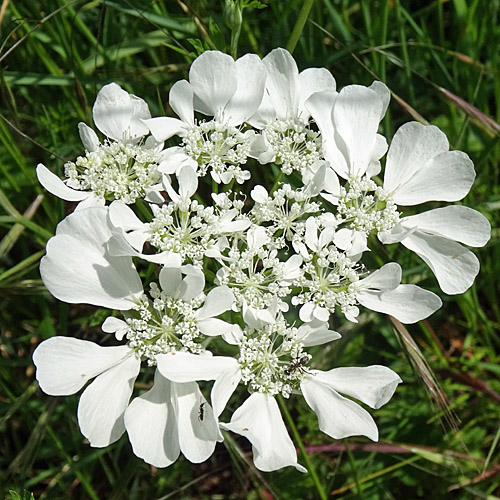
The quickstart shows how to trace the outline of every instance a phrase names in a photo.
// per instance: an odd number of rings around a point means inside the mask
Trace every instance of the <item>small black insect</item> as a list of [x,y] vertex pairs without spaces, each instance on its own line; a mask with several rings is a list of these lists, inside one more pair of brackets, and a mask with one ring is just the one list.
[[200,422],[202,422],[204,418],[204,411],[205,411],[204,407],[206,403],[204,402],[199,405],[199,411],[198,418]]
[[284,372],[286,376],[290,376],[294,371],[298,370],[304,373],[305,369],[303,368],[305,364],[306,365],[309,360],[309,356],[303,356],[300,358],[292,361],[284,371]]

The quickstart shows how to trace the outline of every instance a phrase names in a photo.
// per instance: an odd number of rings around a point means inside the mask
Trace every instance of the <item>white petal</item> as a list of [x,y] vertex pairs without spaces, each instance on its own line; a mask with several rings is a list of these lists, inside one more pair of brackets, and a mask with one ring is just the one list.
[[441,300],[438,296],[431,292],[414,285],[407,285],[403,284],[392,290],[385,292],[376,292],[364,291],[359,294],[357,298],[360,304],[374,311],[390,314],[403,323],[407,324],[411,324],[426,318],[431,315],[442,306]]
[[360,406],[352,401],[343,397],[330,387],[311,376],[307,376],[301,384],[302,393],[307,403],[317,415],[320,430],[335,439],[341,439],[346,437],[362,435],[368,437],[374,441],[378,441],[378,430],[374,421],[370,414]]
[[130,350],[127,346],[111,347],[102,347],[92,342],[66,337],[55,336],[42,342],[33,353],[33,361],[37,368],[36,377],[42,390],[47,394],[55,396],[69,395],[77,392],[91,379],[117,364],[130,354]]
[[114,333],[117,340],[121,341],[125,334],[128,329],[128,324],[124,321],[118,318],[111,316],[109,316],[104,322],[101,327],[104,332],[109,333]]
[[312,321],[314,322],[304,324],[299,327],[297,332],[300,342],[306,347],[325,344],[326,343],[341,338],[341,335],[337,332],[329,329],[328,323],[317,321]]
[[370,274],[365,278],[359,281],[357,284],[358,288],[386,291],[394,289],[400,284],[402,275],[402,270],[398,263],[387,263],[379,269]]
[[265,68],[262,62],[258,56],[254,54],[246,54],[235,62],[237,73],[237,88],[235,93],[231,98],[224,110],[225,121],[230,125],[237,126],[248,120],[256,111],[261,103],[264,91],[266,78]]
[[172,381],[182,383],[203,380],[207,381],[217,379],[223,371],[239,366],[238,363],[234,358],[221,356],[199,355],[181,351],[165,354],[160,354],[156,356],[158,369],[162,375]]
[[178,297],[182,281],[182,276],[180,266],[164,266],[161,270],[159,274],[159,282],[162,289],[166,294],[166,295],[177,298]]
[[203,293],[205,282],[205,277],[202,270],[194,266],[188,264],[181,267],[182,272],[185,276],[180,286],[178,297],[186,301],[192,300],[192,299],[197,297]]
[[462,293],[472,286],[475,278],[479,271],[480,266],[477,257],[470,251],[454,241],[440,236],[426,234],[418,230],[402,241],[403,245],[416,253],[424,260],[431,269],[435,275],[443,292],[452,295]]
[[433,200],[438,201],[456,201],[462,199],[469,191],[474,181],[475,175],[473,163],[466,154],[460,151],[448,151],[439,154],[425,164],[409,179],[394,192],[393,198],[396,204],[404,206],[415,205]]
[[474,247],[483,247],[491,237],[491,227],[489,221],[480,213],[468,207],[457,205],[453,205],[432,210],[413,216],[403,218],[401,222],[404,228],[416,228],[420,231],[441,236]]
[[201,113],[211,115],[219,119],[225,106],[236,92],[237,84],[237,71],[235,61],[229,55],[216,51],[204,51],[192,64],[189,73],[189,81],[195,93],[195,109]]
[[366,404],[372,408],[377,409],[383,406],[390,400],[396,389],[398,384],[402,382],[401,378],[394,371],[384,366],[376,365],[365,367],[343,367],[330,370],[326,372],[318,371],[314,371],[314,375],[316,380],[330,387],[337,392],[344,394],[359,400]]
[[173,382],[172,385],[172,397],[176,399],[176,409],[177,419],[179,423],[178,429],[180,446],[182,452],[188,460],[194,463],[199,463],[204,461],[211,456],[215,448],[215,444],[219,437],[218,425],[214,415],[212,409],[206,400],[195,382],[181,383],[183,384]]
[[178,424],[171,398],[171,383],[156,371],[155,375],[154,384],[151,390],[134,399],[125,411],[125,426],[135,455],[156,467],[167,467],[177,460],[180,452],[178,433]]
[[426,163],[439,154],[448,151],[449,145],[446,135],[436,127],[431,125],[425,125],[415,122],[411,122],[403,125],[396,132],[393,138],[387,157],[383,187],[386,192],[391,193],[395,193],[407,183]]
[[57,227],[56,236],[50,239],[47,245],[47,255],[41,260],[40,271],[45,285],[56,298],[71,303],[86,303],[115,309],[126,310],[131,308],[142,293],[142,282],[129,256],[113,256],[106,250],[106,244],[112,236],[111,228],[108,221],[106,208],[89,208],[75,212],[64,219]]
[[140,121],[151,117],[146,103],[141,99],[124,91],[120,86],[115,83],[111,83],[103,87],[98,94],[93,109],[94,122],[99,130],[108,137],[117,141],[130,140],[146,135],[149,129]]
[[381,121],[384,116],[389,104],[391,95],[389,90],[387,86],[383,83],[379,81],[375,81],[368,87],[372,90],[375,91],[381,100],[383,105],[381,112],[380,119]]
[[98,376],[85,390],[80,398],[78,409],[78,420],[81,431],[93,447],[105,447],[119,439],[125,430],[124,419],[124,413],[133,390],[133,386],[140,369],[140,359],[129,349],[130,354],[119,363]]
[[186,80],[182,80],[175,83],[172,87],[169,94],[169,103],[174,111],[181,119],[184,123],[190,126],[194,126],[193,90],[192,86]]
[[142,222],[135,214],[133,210],[126,204],[118,200],[111,202],[109,209],[109,218],[113,226],[120,228],[126,231],[144,229],[147,225]]
[[315,307],[314,303],[310,302],[306,302],[308,303],[303,304],[299,312],[299,317],[305,324],[314,320],[313,313]]
[[99,148],[100,142],[97,135],[95,131],[84,123],[80,122],[78,125],[79,133],[82,143],[85,148],[86,152],[91,152],[95,151]]
[[298,471],[307,472],[304,468],[297,463],[297,455],[292,441],[289,436],[277,404],[274,397],[259,393],[254,393],[234,413],[229,424],[220,424],[224,428],[247,438],[252,444],[255,466],[262,471],[273,471],[288,466],[294,466]]
[[328,70],[324,68],[309,68],[299,73],[299,82],[300,90],[298,107],[299,111],[299,118],[306,122],[309,120],[310,114],[305,103],[314,93],[328,91],[335,95],[336,91],[336,83],[334,78]]
[[[375,91],[359,85],[350,85],[342,89],[335,102],[333,113],[336,130],[345,143],[349,157],[349,174],[361,177],[366,171],[372,158],[376,143],[377,132],[383,107],[382,101]],[[336,165],[331,165],[337,170]]]
[[75,190],[67,186],[59,177],[54,174],[42,164],[38,164],[36,170],[37,177],[41,185],[52,194],[66,201],[80,201],[89,197],[90,193],[87,191],[83,191]]
[[157,141],[162,142],[170,138],[175,135],[183,136],[187,129],[186,124],[182,121],[172,117],[158,117],[145,120],[143,122]]
[[187,165],[181,168],[177,176],[179,183],[179,194],[183,200],[189,200],[196,191],[198,187],[198,178],[194,169],[191,166]]
[[276,113],[276,117],[281,120],[286,120],[287,118],[294,117],[298,112],[299,97],[300,89],[298,69],[294,59],[288,51],[281,48],[277,48],[270,52],[263,60],[267,72],[266,89],[270,97]]
[[223,338],[228,336],[231,338],[238,334],[239,326],[227,322],[216,318],[208,318],[201,320],[197,321],[197,325],[201,333],[208,336],[223,336]]
[[214,413],[217,418],[219,417],[225,408],[228,401],[236,389],[241,379],[241,370],[238,363],[234,363],[232,367],[230,367],[221,373],[216,379],[211,392],[211,399]]

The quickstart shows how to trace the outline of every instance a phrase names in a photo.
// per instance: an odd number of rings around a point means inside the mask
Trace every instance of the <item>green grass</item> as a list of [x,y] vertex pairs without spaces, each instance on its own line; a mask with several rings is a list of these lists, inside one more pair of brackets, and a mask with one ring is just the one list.
[[500,0],[394,1],[315,0],[299,37],[294,29],[303,5],[312,2],[268,0],[266,9],[246,9],[237,53],[256,52],[263,56],[274,47],[296,44],[294,55],[300,67],[325,66],[333,73],[340,87],[352,83],[367,84],[381,78],[394,94],[381,131],[390,138],[397,127],[413,118],[438,125],[447,135],[453,148],[465,150],[476,164],[477,180],[464,204],[481,211],[492,223],[493,237],[477,254],[483,267],[474,287],[462,296],[444,297],[426,266],[401,248],[388,250],[425,287],[440,294],[445,306],[427,321],[399,330],[381,315],[369,315],[361,326],[342,327],[344,340],[314,353],[317,367],[387,364],[405,380],[390,403],[374,413],[383,441],[376,446],[359,437],[337,442],[318,432],[316,418],[300,397],[287,405],[317,476],[300,474],[293,469],[264,474],[253,468],[248,443],[232,434],[206,463],[194,466],[182,458],[165,470],[155,470],[135,457],[125,436],[107,449],[89,448],[79,431],[76,419],[77,396],[56,399],[45,395],[37,388],[31,354],[40,341],[57,334],[99,339],[101,314],[94,307],[68,305],[54,300],[42,286],[37,264],[56,225],[72,207],[44,192],[36,181],[35,168],[39,161],[61,174],[64,161],[82,153],[76,125],[81,120],[91,123],[91,108],[99,88],[112,80],[147,100],[154,116],[166,111],[170,84],[186,76],[189,65],[202,49],[213,48],[229,52],[234,38],[222,19],[223,2],[214,0],[152,1],[10,0],[0,23],[0,496],[5,498],[66,499],[314,499],[323,491],[332,498],[385,499],[419,498],[490,499],[500,497],[500,371],[499,228],[500,190]]

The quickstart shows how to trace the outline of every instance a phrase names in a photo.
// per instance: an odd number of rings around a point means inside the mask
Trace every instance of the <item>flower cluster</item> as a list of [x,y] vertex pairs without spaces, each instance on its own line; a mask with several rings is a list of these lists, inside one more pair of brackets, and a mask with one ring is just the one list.
[[[251,441],[255,466],[267,472],[291,465],[303,472],[275,399],[301,393],[318,418],[319,428],[335,440],[359,434],[377,441],[379,432],[371,415],[351,398],[377,409],[390,399],[401,379],[386,366],[340,367],[319,371],[308,349],[341,338],[330,326],[343,319],[356,323],[361,307],[388,314],[407,324],[427,318],[442,305],[438,296],[413,284],[401,284],[402,268],[392,261],[375,270],[362,261],[375,237],[383,244],[401,243],[426,261],[444,293],[457,294],[468,290],[479,270],[478,259],[464,245],[479,247],[487,242],[491,230],[484,216],[462,205],[452,205],[407,216],[405,208],[431,201],[459,202],[470,190],[475,176],[473,164],[464,152],[450,151],[447,139],[437,127],[411,122],[399,128],[389,145],[378,129],[391,97],[388,88],[378,81],[367,87],[352,84],[339,91],[328,69],[313,68],[300,72],[288,51],[277,48],[263,59],[249,54],[235,61],[223,53],[207,50],[192,63],[188,80],[179,81],[170,89],[169,104],[178,117],[151,117],[146,102],[111,83],[100,90],[92,113],[103,140],[86,124],[78,125],[86,154],[67,164],[63,181],[40,164],[36,170],[42,186],[59,198],[79,203],[75,211],[60,223],[40,265],[44,284],[56,298],[71,303],[85,303],[112,309],[101,330],[116,337],[106,346],[68,337],[55,337],[40,343],[33,356],[41,389],[49,395],[73,395],[91,381],[81,395],[78,410],[79,427],[92,446],[105,447],[127,433],[135,454],[156,467],[167,467],[181,454],[194,463],[210,457],[224,430],[239,434]],[[228,402],[240,383],[250,395],[229,417]],[[140,394],[134,388],[135,379],[154,370],[154,380],[149,390]],[[209,403],[196,382],[213,381]]]

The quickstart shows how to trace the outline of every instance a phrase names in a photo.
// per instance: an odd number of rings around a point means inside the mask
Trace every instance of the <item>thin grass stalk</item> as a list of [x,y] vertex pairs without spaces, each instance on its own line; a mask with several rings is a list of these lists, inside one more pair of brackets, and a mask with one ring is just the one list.
[[319,479],[319,477],[311,460],[305,449],[303,442],[296,426],[289,412],[285,402],[282,396],[278,394],[277,399],[281,409],[283,412],[291,430],[295,440],[300,450],[306,464],[306,466],[312,478],[321,500],[327,500],[327,495]]
[[285,48],[292,54],[297,44],[304,27],[309,14],[315,0],[304,0],[304,2],[293,30],[291,35]]

